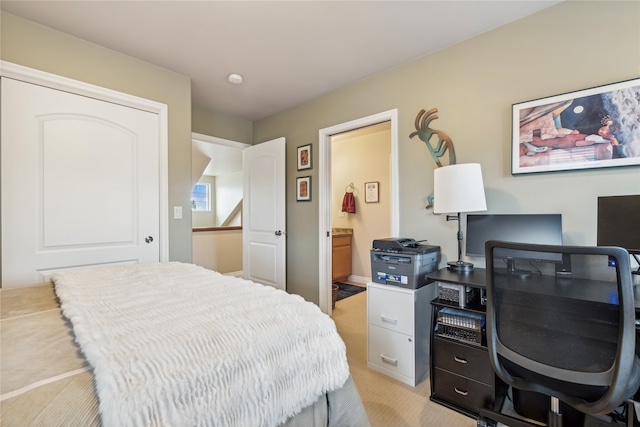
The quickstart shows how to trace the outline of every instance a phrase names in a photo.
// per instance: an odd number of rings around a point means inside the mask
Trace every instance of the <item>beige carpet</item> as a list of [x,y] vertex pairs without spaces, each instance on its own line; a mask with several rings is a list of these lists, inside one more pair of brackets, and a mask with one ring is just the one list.
[[[429,400],[430,386],[428,377],[414,388],[396,380],[367,368],[367,346],[366,291],[336,302],[332,316],[339,332],[346,344],[350,371],[363,402],[372,427],[476,427],[476,420],[465,416]],[[587,416],[585,427],[594,427],[607,426],[612,424]],[[510,412],[507,407],[503,411]]]
[[441,427],[445,426],[458,427],[476,427],[476,421],[429,400],[430,390],[428,377],[414,388],[396,380],[367,368],[367,346],[366,291],[337,302],[332,315],[337,327],[347,346],[347,355],[351,373],[363,402],[372,427],[403,427],[426,426]]

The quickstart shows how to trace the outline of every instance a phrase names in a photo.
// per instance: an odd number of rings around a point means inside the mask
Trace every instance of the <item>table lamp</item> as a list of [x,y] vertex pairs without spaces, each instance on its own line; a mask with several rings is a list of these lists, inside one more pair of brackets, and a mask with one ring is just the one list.
[[474,163],[467,164],[456,164],[437,168],[434,172],[434,213],[456,213],[456,215],[446,215],[446,221],[457,220],[458,224],[457,238],[458,242],[458,260],[454,262],[448,262],[448,268],[453,271],[464,272],[471,272],[474,264],[462,261],[462,237],[460,212],[487,211],[481,168],[480,164]]

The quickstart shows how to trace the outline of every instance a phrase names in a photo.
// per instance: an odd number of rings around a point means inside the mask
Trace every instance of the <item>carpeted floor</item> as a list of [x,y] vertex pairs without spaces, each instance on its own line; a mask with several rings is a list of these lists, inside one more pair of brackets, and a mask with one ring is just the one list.
[[361,285],[356,285],[340,282],[333,283],[339,287],[337,295],[336,301],[339,301],[348,297],[358,294],[358,293],[366,291],[366,287]]
[[444,427],[476,427],[476,421],[429,401],[429,382],[428,378],[414,388],[367,368],[367,346],[366,291],[356,295],[337,302],[332,316],[337,326],[338,331],[346,343],[350,371],[362,399],[372,427],[416,427],[421,426]]
[[[367,292],[362,292],[351,297],[338,301],[332,315],[338,330],[346,345],[350,371],[363,402],[372,427],[477,427],[476,420],[465,416],[429,400],[430,388],[428,377],[414,388],[367,368]],[[617,426],[622,425],[605,423],[592,417],[587,417],[585,427]]]

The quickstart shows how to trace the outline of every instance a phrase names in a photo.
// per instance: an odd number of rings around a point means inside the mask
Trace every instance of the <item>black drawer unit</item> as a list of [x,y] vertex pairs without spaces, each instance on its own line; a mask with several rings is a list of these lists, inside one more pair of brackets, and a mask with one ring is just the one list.
[[460,274],[445,269],[429,274],[430,279],[445,283],[477,288],[479,292],[473,292],[478,298],[461,305],[448,299],[436,298],[431,302],[432,314],[430,373],[431,389],[430,400],[448,407],[476,419],[481,408],[492,408],[499,411],[503,403],[507,387],[494,373],[489,359],[484,332],[484,322],[486,310],[481,297],[485,288],[485,269],[476,269],[469,274]]
[[449,402],[452,404],[473,414],[478,414],[480,407],[488,407],[494,400],[493,387],[487,384],[475,381],[467,377],[436,368],[434,372],[434,377],[437,377],[434,387],[434,394],[440,398]]
[[477,348],[455,342],[449,340],[436,337],[434,340],[434,347],[433,362],[436,367],[489,385],[493,384],[493,372],[486,348],[477,347]]

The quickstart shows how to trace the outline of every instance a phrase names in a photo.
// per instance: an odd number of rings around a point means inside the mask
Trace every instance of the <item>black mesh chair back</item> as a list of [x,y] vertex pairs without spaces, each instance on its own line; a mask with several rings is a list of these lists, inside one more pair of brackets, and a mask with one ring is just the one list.
[[634,393],[640,384],[640,361],[635,352],[635,318],[634,295],[629,256],[625,249],[614,247],[583,247],[536,245],[489,240],[486,244],[487,278],[487,344],[491,361],[498,376],[509,385],[518,389],[536,392],[555,397],[582,412],[590,414],[607,414],[614,410]]

